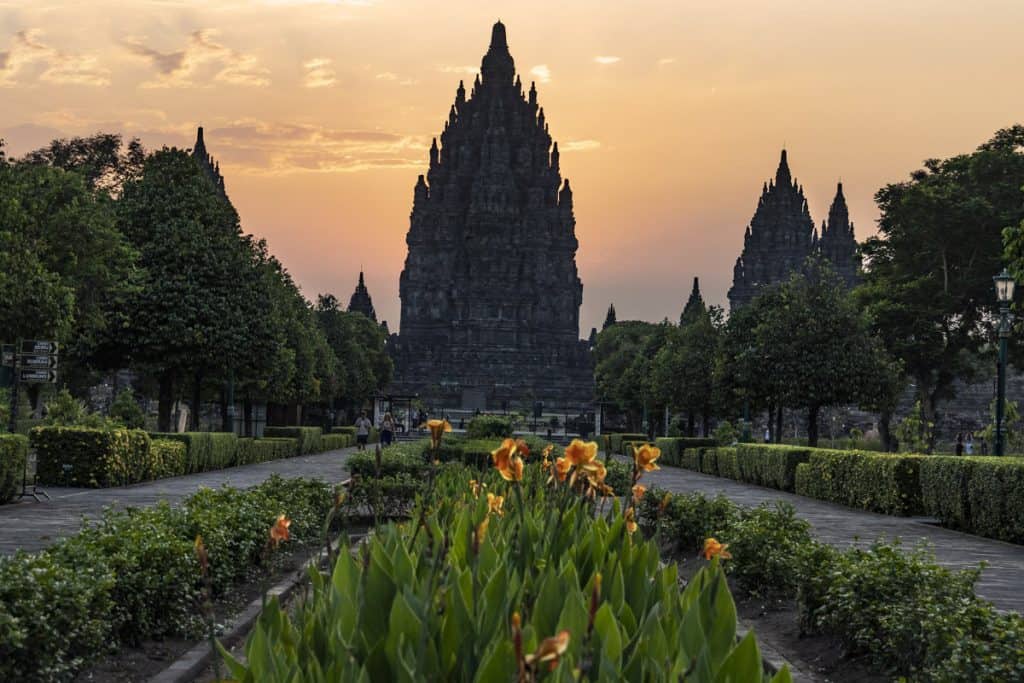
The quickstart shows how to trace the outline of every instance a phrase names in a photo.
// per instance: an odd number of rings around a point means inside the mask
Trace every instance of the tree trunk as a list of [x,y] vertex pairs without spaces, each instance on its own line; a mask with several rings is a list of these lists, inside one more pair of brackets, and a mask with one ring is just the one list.
[[40,419],[42,416],[42,407],[40,399],[41,393],[41,384],[29,384],[27,393],[31,408],[31,418],[36,419]]
[[688,409],[687,414],[688,415],[687,422],[687,437],[694,437],[695,422],[695,418],[694,411]]
[[882,448],[884,452],[893,452],[892,436],[891,427],[892,414],[890,410],[884,410],[880,412],[878,428],[882,444]]
[[811,447],[817,447],[818,443],[818,426],[819,406],[811,406],[808,410],[808,445]]
[[937,425],[939,421],[938,419],[937,408],[938,403],[935,392],[929,392],[927,398],[922,407],[922,428],[927,434],[927,442],[926,453],[930,455],[934,450],[936,435],[934,427],[928,429],[928,424]]
[[776,438],[775,443],[782,444],[783,428],[783,409],[781,403],[777,411],[776,420],[776,429],[775,436]]
[[220,394],[220,407],[222,431],[227,432],[234,432],[234,426],[231,422],[228,409],[227,391],[227,387],[222,387]]
[[253,437],[253,407],[251,399],[247,394],[243,402],[244,424],[244,435],[248,437]]
[[158,431],[163,432],[171,432],[171,414],[174,401],[174,392],[175,379],[174,374],[170,371],[164,371],[159,377],[158,410]]
[[200,431],[200,410],[202,382],[202,372],[196,371],[194,377],[192,403],[192,414],[191,427],[193,431]]
[[710,412],[710,408],[707,406],[705,406],[702,412],[702,436],[706,438],[710,436],[710,423],[711,419]]
[[775,410],[773,404],[769,403],[768,407],[767,424],[768,439],[766,441],[772,444],[775,440]]

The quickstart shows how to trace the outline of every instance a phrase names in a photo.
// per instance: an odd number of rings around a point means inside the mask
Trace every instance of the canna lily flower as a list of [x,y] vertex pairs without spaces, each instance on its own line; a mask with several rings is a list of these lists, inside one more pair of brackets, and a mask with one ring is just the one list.
[[638,483],[632,487],[633,499],[635,503],[639,504],[646,492],[646,487],[643,485]]
[[554,449],[554,444],[549,444],[542,450],[542,455],[545,459],[549,458],[551,454]]
[[705,560],[710,560],[714,557],[718,557],[722,559],[732,559],[731,555],[727,550],[729,544],[722,544],[712,537],[706,539],[704,543],[703,554]]
[[568,630],[563,630],[558,635],[544,639],[538,646],[537,650],[532,654],[525,657],[526,665],[531,665],[535,663],[548,663],[550,672],[557,667],[560,656],[566,652],[570,639],[570,634]]
[[524,458],[528,458],[531,452],[529,447],[525,440],[521,439],[516,439],[516,445],[517,453]]
[[440,446],[443,434],[453,431],[449,421],[442,419],[432,419],[427,421],[426,426],[430,430],[431,438],[432,448],[436,450]]
[[503,508],[504,497],[495,494],[491,492],[487,492],[488,508],[488,512],[502,517],[504,513]]
[[481,488],[480,483],[475,479],[469,480],[469,486],[474,498],[478,498]]
[[205,575],[208,569],[209,565],[208,553],[201,535],[197,535],[194,544],[194,548],[197,559],[200,565],[201,572]]
[[270,537],[272,544],[276,547],[280,542],[289,540],[289,529],[291,522],[284,514],[280,514],[270,530]]
[[588,463],[592,461],[596,458],[598,451],[598,446],[596,442],[584,442],[578,439],[574,439],[565,449],[564,456],[572,465],[580,466]]
[[629,507],[625,513],[626,527],[627,531],[631,535],[637,531],[638,526],[635,519],[635,511],[634,507]]
[[489,517],[485,516],[483,520],[476,526],[476,544],[478,548],[481,543],[482,544],[486,536],[489,523]]
[[666,493],[659,504],[658,513],[660,516],[664,513],[670,503],[672,498],[671,493]]
[[569,473],[572,468],[572,464],[566,457],[560,457],[555,460],[554,472],[551,478],[556,478],[560,482],[564,482],[568,476]]
[[492,452],[492,457],[495,467],[506,481],[522,481],[523,473],[524,462],[517,452],[518,448],[517,444],[513,439],[507,438],[503,442],[499,448]]
[[644,471],[648,472],[660,469],[654,462],[660,457],[661,452],[658,447],[648,444],[644,444],[639,448],[634,448],[634,461],[638,471]]

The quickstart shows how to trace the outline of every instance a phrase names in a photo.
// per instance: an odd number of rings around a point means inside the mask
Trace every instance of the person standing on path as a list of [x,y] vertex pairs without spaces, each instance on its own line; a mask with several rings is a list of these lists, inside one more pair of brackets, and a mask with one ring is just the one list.
[[973,446],[974,448],[973,439],[973,433],[969,432],[967,435],[964,448],[965,454],[969,456],[973,454]]
[[381,443],[384,448],[391,445],[395,428],[395,421],[389,410],[384,416],[381,423]]
[[958,433],[956,436],[955,455],[959,456],[963,455],[964,447],[963,437],[962,433]]
[[365,451],[369,436],[372,427],[372,423],[367,416],[365,409],[355,423],[357,442],[357,450],[361,451]]

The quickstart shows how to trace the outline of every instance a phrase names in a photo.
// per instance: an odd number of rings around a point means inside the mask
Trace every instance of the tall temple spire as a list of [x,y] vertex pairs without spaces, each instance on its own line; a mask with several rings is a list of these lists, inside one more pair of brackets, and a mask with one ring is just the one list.
[[509,51],[504,24],[499,20],[492,28],[491,40],[489,48],[482,61],[481,72],[484,84],[508,85],[512,83],[512,79],[515,73],[514,61]]
[[208,152],[205,143],[203,126],[198,126],[196,141],[192,150],[192,156],[199,164],[223,197],[227,198],[225,186],[223,177],[220,172],[219,165]]
[[817,245],[820,254],[830,261],[833,268],[847,286],[852,287],[858,281],[861,262],[857,247],[853,224],[849,219],[849,213],[844,194],[842,182],[838,182],[835,196],[830,207],[828,220],[822,224],[821,235]]
[[613,303],[611,303],[607,311],[605,320],[602,327],[602,331],[603,331],[616,324],[617,320],[617,316],[615,308]]
[[365,285],[363,271],[361,270],[359,274],[358,283],[349,301],[348,312],[360,312],[375,323],[377,320],[371,297]]
[[787,152],[784,147],[781,152],[781,156],[775,177],[775,185],[789,185],[792,181],[787,158]]
[[693,279],[693,284],[691,292],[682,312],[680,319],[680,326],[694,322],[707,312],[707,308],[701,294],[699,284],[699,278],[695,276]]

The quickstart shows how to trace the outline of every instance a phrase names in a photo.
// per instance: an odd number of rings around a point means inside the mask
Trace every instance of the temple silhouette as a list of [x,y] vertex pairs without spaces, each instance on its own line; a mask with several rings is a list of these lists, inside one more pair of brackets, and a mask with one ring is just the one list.
[[430,146],[428,172],[416,181],[407,240],[408,253],[400,280],[401,315],[400,333],[389,342],[397,367],[390,393],[416,394],[435,407],[492,409],[538,401],[553,409],[584,410],[593,401],[593,376],[587,341],[579,339],[579,315],[583,289],[574,258],[578,248],[569,179],[562,180],[558,147],[554,144],[533,83],[525,93],[507,44],[505,27],[500,21],[493,26],[490,45],[469,93],[461,81],[439,139]]

